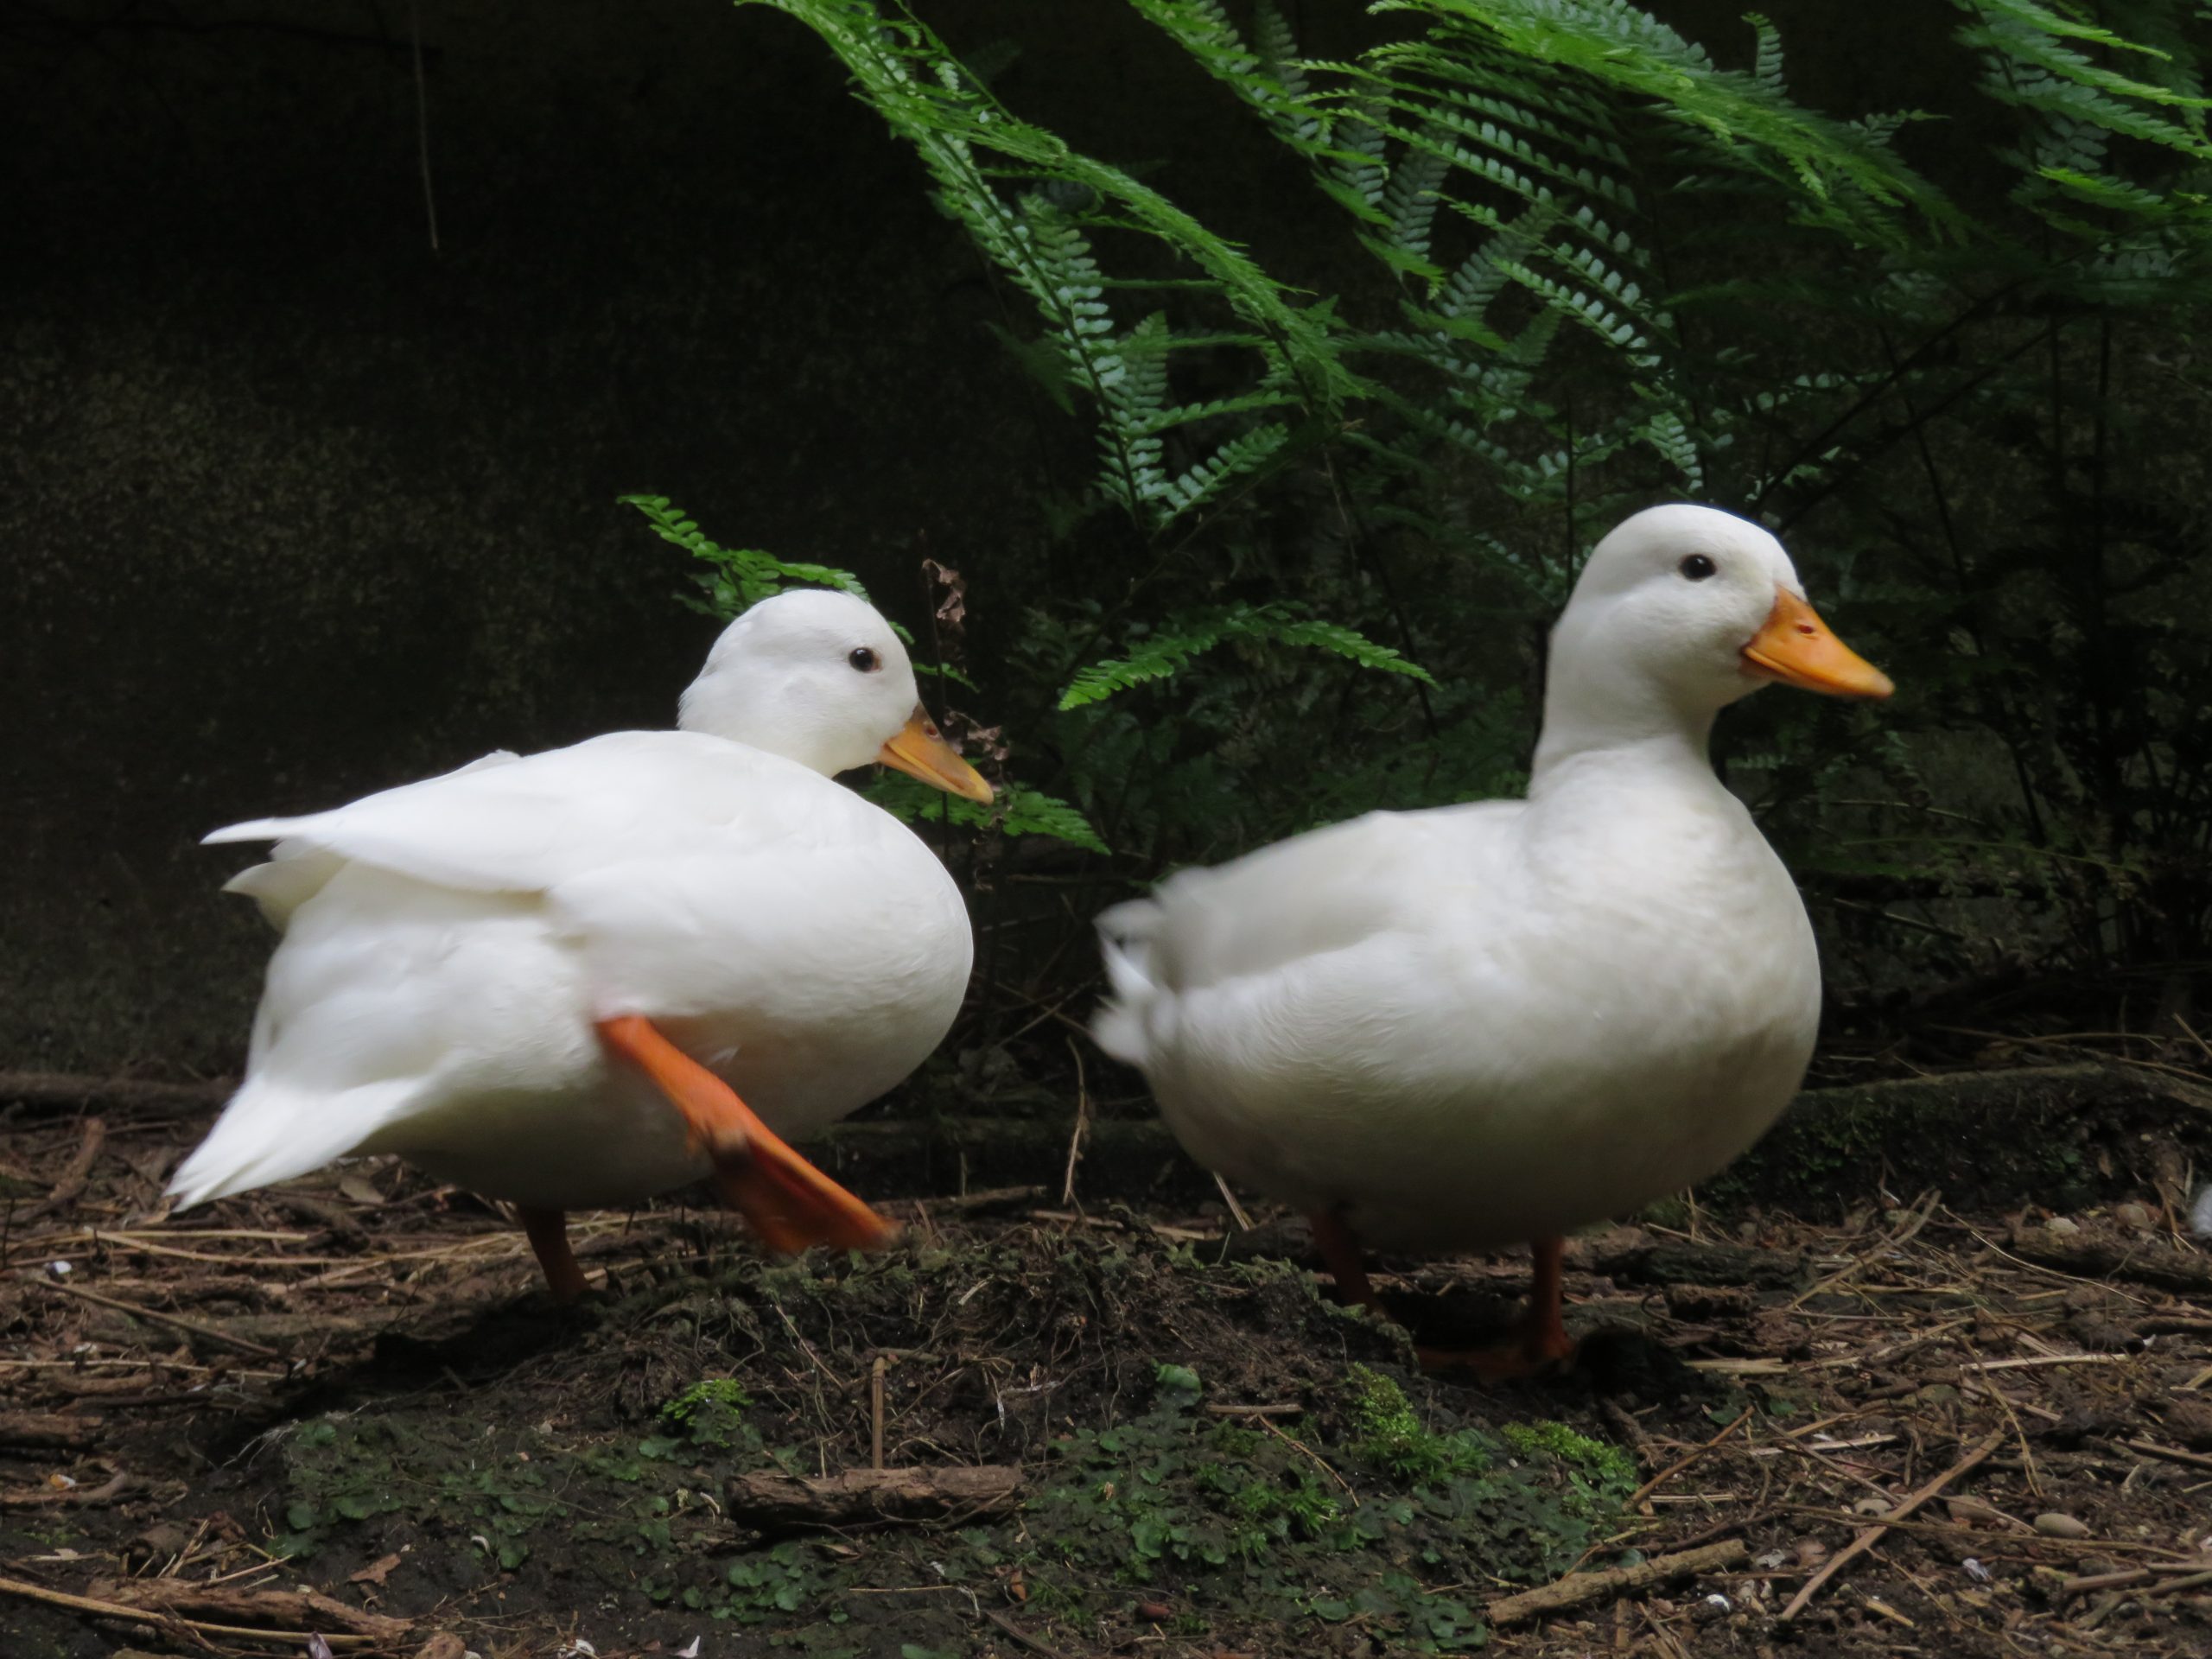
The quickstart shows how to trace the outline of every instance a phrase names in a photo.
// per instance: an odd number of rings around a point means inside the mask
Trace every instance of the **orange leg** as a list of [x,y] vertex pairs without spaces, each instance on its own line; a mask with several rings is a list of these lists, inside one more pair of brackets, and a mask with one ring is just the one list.
[[1311,1212],[1309,1221],[1314,1243],[1343,1300],[1381,1317],[1388,1318],[1365,1273],[1360,1245],[1341,1212],[1332,1210]]
[[575,1302],[585,1294],[588,1285],[567,1241],[564,1211],[523,1207],[518,1210],[526,1235],[547,1280],[555,1304],[563,1306]]
[[1522,1336],[1522,1356],[1537,1367],[1572,1358],[1575,1346],[1565,1332],[1562,1316],[1562,1275],[1564,1238],[1551,1236],[1534,1241],[1534,1274],[1529,1306]]
[[[1547,1237],[1535,1242],[1535,1268],[1529,1301],[1516,1342],[1502,1348],[1461,1351],[1418,1346],[1415,1352],[1424,1370],[1469,1370],[1486,1382],[1534,1376],[1573,1357],[1575,1346],[1565,1332],[1560,1312],[1564,1239]],[[1367,1276],[1358,1241],[1340,1211],[1312,1211],[1309,1219],[1315,1246],[1344,1300],[1383,1319],[1389,1318]]]
[[597,1029],[608,1047],[645,1071],[685,1119],[695,1142],[713,1159],[715,1184],[772,1252],[789,1254],[818,1243],[842,1249],[874,1248],[888,1243],[897,1230],[793,1151],[720,1078],[677,1048],[648,1019],[632,1014],[600,1022]]
[[1534,1241],[1534,1270],[1529,1305],[1520,1324],[1517,1339],[1500,1347],[1469,1351],[1421,1349],[1419,1352],[1423,1369],[1433,1371],[1467,1370],[1486,1382],[1535,1377],[1573,1357],[1576,1346],[1564,1331],[1561,1311],[1561,1281],[1564,1239],[1553,1236]]

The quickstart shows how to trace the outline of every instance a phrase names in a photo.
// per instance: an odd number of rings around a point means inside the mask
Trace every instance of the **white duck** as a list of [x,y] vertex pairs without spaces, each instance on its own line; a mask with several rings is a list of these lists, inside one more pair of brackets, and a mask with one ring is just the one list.
[[877,1096],[918,1065],[950,1026],[969,977],[973,938],[960,893],[935,855],[892,817],[831,780],[833,774],[878,760],[977,802],[992,793],[923,714],[908,657],[885,619],[858,597],[808,589],[765,600],[728,626],[683,698],[677,731],[618,733],[524,759],[507,753],[319,815],[245,823],[209,835],[209,842],[276,840],[274,859],[232,879],[283,932],[254,1024],[245,1083],[170,1185],[179,1208],[298,1175],[351,1153],[397,1153],[434,1175],[516,1204],[556,1300],[573,1300],[586,1286],[565,1239],[564,1210],[631,1204],[710,1173],[772,1249],[880,1243],[887,1224],[785,1146]]
[[1707,762],[1707,733],[1720,708],[1774,680],[1845,696],[1885,697],[1891,683],[1824,629],[1780,544],[1759,527],[1711,508],[1670,505],[1632,516],[1596,547],[1552,636],[1543,726],[1526,798],[1370,815],[1276,843],[1218,868],[1186,871],[1099,918],[1112,990],[1095,1024],[1101,1046],[1145,1072],[1172,1129],[1201,1165],[1309,1211],[1323,1258],[1347,1297],[1373,1308],[1358,1243],[1414,1250],[1475,1249],[1533,1238],[1537,1274],[1517,1349],[1477,1363],[1492,1374],[1530,1371],[1570,1353],[1558,1306],[1562,1236],[1710,1175],[1745,1148],[1773,1122],[1800,1082],[1813,1048],[1821,992],[1815,941],[1791,877]]

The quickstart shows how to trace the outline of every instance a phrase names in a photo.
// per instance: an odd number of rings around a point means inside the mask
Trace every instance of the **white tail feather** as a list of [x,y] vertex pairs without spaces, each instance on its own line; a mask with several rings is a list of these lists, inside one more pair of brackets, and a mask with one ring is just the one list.
[[1093,1015],[1090,1031],[1103,1051],[1129,1065],[1143,1068],[1151,1056],[1147,1019],[1158,991],[1147,972],[1141,946],[1132,951],[1102,932],[1101,948],[1109,986],[1109,995]]
[[265,918],[280,933],[286,930],[296,908],[320,892],[346,861],[339,855],[315,849],[294,840],[280,843],[271,861],[241,870],[225,883],[222,891],[246,895],[255,899]]
[[251,1077],[232,1099],[207,1138],[173,1174],[168,1188],[176,1210],[303,1175],[355,1150],[405,1104],[419,1085],[409,1078],[382,1080],[330,1095],[303,1096]]

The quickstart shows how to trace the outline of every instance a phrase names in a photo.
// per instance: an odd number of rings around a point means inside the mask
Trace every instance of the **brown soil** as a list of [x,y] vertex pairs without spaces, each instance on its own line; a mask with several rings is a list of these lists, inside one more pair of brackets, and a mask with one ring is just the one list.
[[[159,1651],[404,1655],[681,1654],[908,1659],[957,1655],[1700,1655],[2212,1654],[2212,1261],[2178,1230],[2176,1148],[2134,1133],[2060,1229],[2031,1199],[1850,1198],[1836,1220],[1684,1208],[1573,1244],[1567,1285],[1583,1353],[1566,1376],[1489,1390],[1416,1373],[1405,1333],[1337,1308],[1297,1267],[1303,1234],[1281,1218],[1231,1237],[1217,1207],[1065,1207],[1042,1189],[898,1204],[907,1239],[880,1257],[764,1264],[720,1214],[674,1205],[578,1222],[579,1257],[602,1287],[581,1313],[550,1309],[519,1234],[480,1201],[378,1161],[162,1221],[159,1181],[201,1119],[160,1102],[110,1102],[96,1119],[27,1108],[0,1125],[6,1274],[0,1300],[0,1648],[11,1659]],[[1477,1337],[1509,1317],[1523,1262],[1402,1262],[1377,1282],[1426,1341]],[[1516,1618],[1504,1598],[1563,1578],[1691,1550],[1704,1570],[1676,1580],[1600,1579],[1583,1605]],[[1830,1575],[1820,1575],[1913,1496],[1922,1500]]]

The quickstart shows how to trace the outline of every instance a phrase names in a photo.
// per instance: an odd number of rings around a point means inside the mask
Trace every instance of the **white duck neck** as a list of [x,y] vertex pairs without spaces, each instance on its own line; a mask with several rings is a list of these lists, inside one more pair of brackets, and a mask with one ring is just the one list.
[[677,722],[679,729],[700,732],[794,761],[825,777],[863,763],[868,757],[851,758],[852,741],[823,726],[818,710],[782,684],[710,667],[683,692]]
[[1589,772],[1588,763],[1604,760],[1603,775],[1659,772],[1675,778],[1692,776],[1715,784],[1707,748],[1715,709],[1684,705],[1624,664],[1561,663],[1555,658],[1548,681],[1543,726],[1532,767],[1529,793],[1532,799]]

